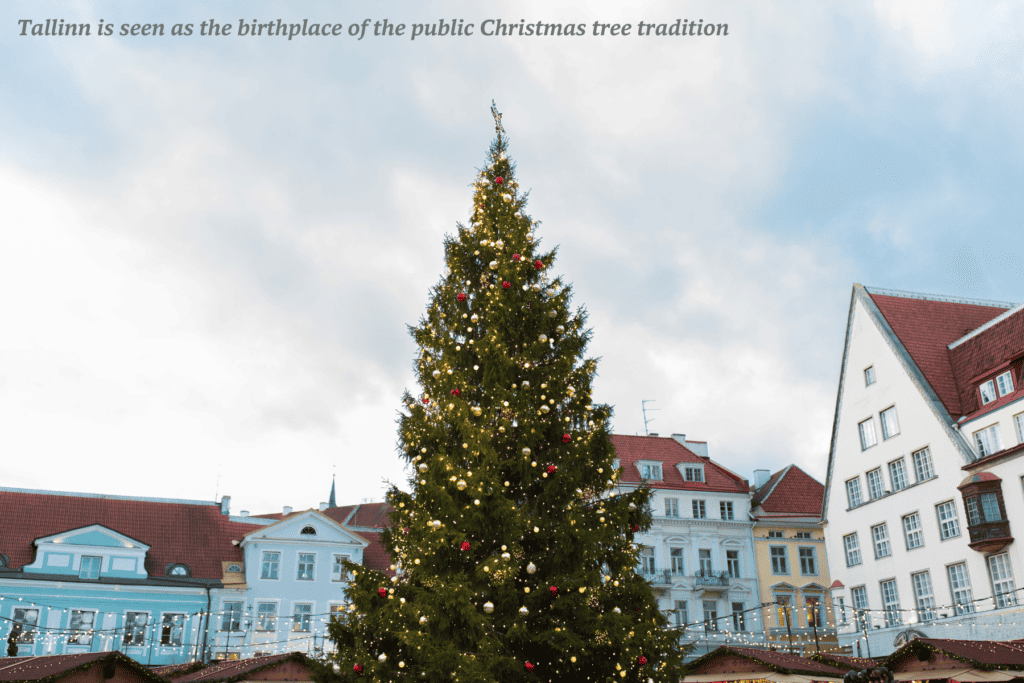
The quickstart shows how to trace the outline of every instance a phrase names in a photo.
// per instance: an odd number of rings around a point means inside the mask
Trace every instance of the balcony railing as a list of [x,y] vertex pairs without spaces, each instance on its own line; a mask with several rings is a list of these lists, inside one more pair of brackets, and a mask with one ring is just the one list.
[[653,585],[670,585],[672,582],[672,572],[666,568],[665,570],[645,571],[637,572],[646,580]]
[[695,586],[716,586],[725,587],[729,586],[729,575],[726,571],[718,574],[711,572],[705,572],[699,571],[695,575]]

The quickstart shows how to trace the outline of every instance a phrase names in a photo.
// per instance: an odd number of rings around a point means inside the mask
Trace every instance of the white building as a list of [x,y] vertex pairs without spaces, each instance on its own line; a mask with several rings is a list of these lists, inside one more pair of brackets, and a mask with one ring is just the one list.
[[841,610],[839,638],[855,655],[876,656],[890,654],[901,640],[917,632],[934,638],[1003,639],[1024,637],[1024,613],[1016,583],[1024,570],[1019,544],[1014,544],[1010,519],[1024,525],[1024,388],[1020,372],[1024,356],[1024,306],[881,290],[853,286],[834,422],[822,519],[833,578],[841,584],[832,590],[834,605]]
[[651,529],[634,537],[641,550],[641,571],[652,585],[661,609],[679,629],[682,642],[698,642],[697,654],[726,642],[757,645],[764,643],[750,511],[751,492],[747,480],[709,459],[706,442],[687,441],[682,433],[666,438],[653,434],[649,436],[611,436],[622,472],[618,480],[618,493],[627,493],[645,482],[654,490],[651,506],[653,521]]

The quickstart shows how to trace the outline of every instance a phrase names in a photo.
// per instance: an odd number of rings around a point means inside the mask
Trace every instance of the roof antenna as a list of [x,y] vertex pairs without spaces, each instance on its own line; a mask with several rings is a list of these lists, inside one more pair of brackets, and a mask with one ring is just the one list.
[[219,492],[219,483],[221,476],[221,463],[219,463],[218,466],[217,481],[216,479],[215,494],[214,501],[216,502],[218,500]]
[[642,401],[642,410],[644,419],[645,431],[645,436],[649,435],[648,424],[656,420],[653,418],[647,418],[647,412],[649,411],[653,412],[661,409],[647,408],[646,404],[650,402],[656,402],[656,400],[646,399]]

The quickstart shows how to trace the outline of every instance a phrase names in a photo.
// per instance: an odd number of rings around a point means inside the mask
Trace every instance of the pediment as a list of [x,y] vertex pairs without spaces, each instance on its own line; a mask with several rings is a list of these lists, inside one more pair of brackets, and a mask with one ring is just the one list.
[[35,546],[48,545],[66,545],[117,548],[130,548],[145,551],[149,550],[150,546],[99,524],[94,524],[39,538],[34,541]]
[[256,541],[266,541],[304,543],[312,545],[325,544],[349,544],[365,547],[370,544],[365,539],[326,516],[314,510],[308,511],[292,516],[268,526],[262,527],[247,534],[241,544]]

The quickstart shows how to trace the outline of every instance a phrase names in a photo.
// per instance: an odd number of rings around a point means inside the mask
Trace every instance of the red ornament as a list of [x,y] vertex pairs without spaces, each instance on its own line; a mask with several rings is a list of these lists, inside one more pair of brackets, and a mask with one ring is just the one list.
[[539,260],[535,260],[534,265],[537,270],[543,269],[544,265],[542,261],[538,259]]
[[558,588],[555,586],[551,586],[550,585],[549,590],[552,595],[553,596],[557,596]]
[[383,587],[380,587],[377,592],[380,597],[386,597],[387,593],[387,589]]
[[535,667],[531,662],[527,661],[526,663],[525,661],[524,668],[525,668],[527,672],[531,673],[534,671]]
[[512,257],[515,261],[517,261],[521,260],[521,255],[517,253],[514,253]]
[[641,667],[642,666],[646,665],[647,661],[646,657],[641,655],[638,659],[638,663]]
[[571,441],[571,435],[567,433],[562,435],[562,439],[563,443],[567,443]]
[[633,529],[633,531],[634,533],[639,531],[640,529],[640,528],[639,524],[634,524]]
[[502,184],[504,180],[501,176],[497,176],[494,180],[495,183],[498,184]]
[[502,284],[503,289],[508,289],[511,287],[511,283],[507,281],[503,281]]
[[465,301],[467,297],[465,293],[459,292],[456,297],[459,302],[463,302]]
[[425,396],[426,397],[423,397],[422,401],[424,404],[428,404],[429,402],[429,398]]
[[549,474],[553,474],[557,471],[557,467],[553,464],[549,464],[546,469],[547,473]]
[[362,664],[356,663],[353,667],[353,671],[357,674],[362,673],[363,669],[363,668]]
[[463,541],[460,546],[461,551],[466,551],[470,549],[471,545],[469,541]]
[[460,390],[457,388],[455,388],[451,390],[451,395],[454,396],[458,397],[460,394]]

